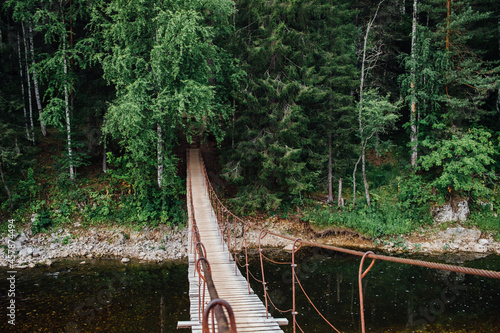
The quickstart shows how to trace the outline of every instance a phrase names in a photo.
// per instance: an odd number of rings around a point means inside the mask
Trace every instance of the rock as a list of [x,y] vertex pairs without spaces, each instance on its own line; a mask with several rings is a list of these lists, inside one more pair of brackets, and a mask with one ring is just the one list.
[[122,245],[125,241],[125,237],[123,233],[122,232],[114,234],[111,238],[110,241],[110,242],[117,245]]
[[293,251],[293,246],[294,248],[293,244],[289,244],[287,245],[282,249],[289,252],[291,252]]
[[14,267],[17,269],[23,269],[28,268],[28,265],[18,265]]
[[80,262],[80,264],[87,264],[85,263],[87,262],[84,261]]
[[53,250],[55,250],[58,246],[59,248],[59,245],[55,243],[54,243],[50,245],[50,249]]
[[29,263],[28,266],[30,268],[34,268],[36,265],[33,263]]
[[22,243],[25,243],[27,239],[26,234],[23,232],[22,231],[18,240],[19,241]]
[[454,239],[457,243],[460,239],[460,241],[467,242],[475,242],[479,239],[481,235],[481,231],[476,229],[468,229],[460,227],[455,227],[457,228],[449,228],[446,230],[439,233],[439,237],[442,239]]
[[490,242],[486,239],[479,239],[478,242],[478,244],[483,245],[485,245],[489,243]]
[[79,227],[82,225],[78,222],[77,222],[75,223],[74,224],[75,227]]
[[483,245],[479,244],[476,244],[473,249],[475,253],[476,252],[479,253],[483,253],[487,252],[487,247]]
[[33,250],[32,257],[39,257],[40,255],[40,250],[38,248],[34,248]]
[[435,222],[439,223],[460,221],[461,222],[465,221],[470,212],[468,205],[468,201],[464,200],[456,204],[456,211],[451,204],[446,204],[442,206],[433,209],[434,219]]
[[125,257],[126,258],[122,258],[121,261],[122,263],[126,263],[130,262],[130,259]]
[[94,258],[93,257],[93,255],[92,254],[88,254],[86,257],[90,259]]
[[32,254],[33,253],[33,249],[29,247],[22,249],[19,253],[20,256],[28,256]]

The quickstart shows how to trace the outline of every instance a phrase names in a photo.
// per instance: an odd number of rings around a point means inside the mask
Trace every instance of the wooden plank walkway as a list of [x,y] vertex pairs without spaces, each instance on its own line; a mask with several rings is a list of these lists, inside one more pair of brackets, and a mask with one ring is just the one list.
[[[214,214],[210,203],[201,168],[200,154],[198,149],[192,149],[189,155],[190,173],[192,188],[195,216],[199,230],[201,240],[206,249],[206,256],[211,266],[212,276],[216,289],[220,298],[226,300],[234,310],[237,332],[253,332],[257,333],[272,332],[284,332],[278,327],[289,322],[285,319],[276,319],[270,316],[266,319],[266,309],[259,297],[253,293],[253,290],[249,293],[246,279],[241,274],[239,270],[235,268],[235,261],[231,259],[227,249],[221,242]],[[189,257],[189,278],[190,316],[191,322],[179,322],[178,327],[191,327],[193,332],[197,333],[202,331],[201,321],[199,317],[199,288],[198,284],[199,278],[195,270],[194,254],[190,252]],[[205,304],[210,303],[210,297],[206,289],[205,294]],[[190,207],[188,203],[188,212],[190,217]],[[191,233],[188,240],[191,241]],[[190,231],[191,229],[191,218],[190,220]]]

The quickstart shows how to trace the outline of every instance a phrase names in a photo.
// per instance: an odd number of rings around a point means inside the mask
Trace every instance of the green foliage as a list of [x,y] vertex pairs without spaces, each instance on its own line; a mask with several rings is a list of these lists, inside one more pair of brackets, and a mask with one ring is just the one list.
[[328,147],[329,138],[333,136],[335,170],[346,170],[345,156],[350,154],[349,137],[353,135],[349,127],[353,120],[353,106],[351,93],[356,83],[354,36],[355,30],[352,21],[354,13],[344,1],[306,1],[282,2],[238,1],[237,5],[236,34],[229,46],[242,61],[242,67],[247,73],[247,79],[241,92],[236,95],[237,112],[230,132],[231,144],[226,151],[224,177],[237,185],[239,191],[234,201],[243,211],[250,212],[255,209],[280,210],[287,205],[303,205],[306,195],[318,187],[327,171]]
[[453,132],[450,138],[441,140],[434,143],[427,141],[422,142],[425,146],[431,149],[431,153],[421,157],[421,165],[420,169],[427,171],[431,171],[435,176],[430,185],[435,186],[443,197],[447,192],[474,198],[485,198],[491,191],[486,185],[490,179],[497,179],[490,166],[494,161],[493,156],[497,153],[495,149],[489,132],[481,128],[473,128],[464,133],[460,131]]
[[306,212],[305,216],[310,222],[324,227],[329,226],[347,228],[353,230],[370,237],[375,238],[387,235],[407,234],[413,231],[415,227],[423,222],[414,220],[409,216],[402,209],[400,204],[380,204],[351,210],[348,207],[340,211],[336,211],[331,209],[317,207]]
[[49,212],[45,211],[41,211],[36,217],[32,224],[31,228],[33,234],[36,234],[40,232],[47,232],[50,228],[52,225],[53,221],[51,217]]
[[415,221],[421,220],[424,223],[431,223],[432,221],[430,212],[431,208],[430,204],[435,198],[431,190],[431,186],[424,180],[422,176],[412,173],[408,177],[398,177],[397,182],[397,196],[402,210]]

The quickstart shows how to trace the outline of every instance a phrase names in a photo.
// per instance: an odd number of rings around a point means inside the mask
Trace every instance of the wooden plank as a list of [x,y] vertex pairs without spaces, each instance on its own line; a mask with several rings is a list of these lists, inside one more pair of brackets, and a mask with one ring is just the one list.
[[[238,332],[249,332],[262,333],[267,332],[282,333],[278,326],[288,324],[287,318],[266,318],[266,309],[262,302],[251,288],[249,293],[247,281],[241,274],[235,263],[233,256],[229,254],[227,246],[221,243],[221,236],[210,203],[201,170],[201,165],[198,151],[192,150],[189,161],[193,198],[187,198],[193,200],[195,217],[197,222],[201,240],[206,248],[206,257],[210,264],[212,277],[219,296],[229,302],[234,312]],[[194,261],[195,257],[194,253],[189,253],[189,267],[188,272],[191,321],[179,322],[177,328],[191,327],[193,332],[201,332],[201,326],[198,320],[199,312],[200,292],[203,292],[203,286],[199,290],[199,280]],[[205,290],[205,302],[209,302],[210,298],[207,290]],[[188,239],[192,239],[193,235],[189,234]],[[188,204],[189,217],[191,208]],[[191,218],[188,226],[192,225]]]

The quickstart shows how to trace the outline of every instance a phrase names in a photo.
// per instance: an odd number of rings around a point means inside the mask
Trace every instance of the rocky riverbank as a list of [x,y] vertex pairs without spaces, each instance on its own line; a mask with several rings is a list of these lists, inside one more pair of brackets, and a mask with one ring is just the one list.
[[83,227],[76,223],[74,225],[49,232],[32,235],[30,229],[26,228],[19,232],[15,232],[14,237],[3,235],[1,239],[0,266],[8,266],[7,249],[10,239],[13,239],[14,251],[17,253],[14,258],[14,265],[18,268],[34,267],[39,264],[50,265],[54,259],[72,257],[84,260],[93,258],[110,257],[121,258],[122,262],[127,262],[131,259],[158,262],[182,258],[187,256],[187,229],[161,225],[155,228],[143,228],[139,230],[123,227],[100,226],[96,227]]
[[[409,235],[397,235],[376,240],[368,239],[357,233],[349,230],[335,228],[317,229],[307,222],[291,221],[274,217],[260,221],[259,225],[271,231],[296,238],[300,238],[314,242],[337,246],[372,250],[376,249],[387,252],[401,252],[434,254],[449,253],[494,254],[500,254],[500,244],[491,234],[482,232],[475,227],[464,227],[457,223],[444,229],[443,224],[437,224],[432,227],[422,228]],[[291,248],[292,241],[269,235],[262,239],[263,246],[273,246]],[[249,243],[258,244],[259,232],[249,232]]]
[[[132,259],[154,262],[179,259],[187,257],[188,250],[187,246],[188,238],[187,228],[180,228],[163,225],[153,228],[143,228],[139,230],[116,226],[83,227],[76,223],[74,225],[49,232],[32,235],[29,227],[15,233],[13,238],[15,255],[14,264],[17,268],[34,267],[38,265],[50,265],[54,259],[71,257],[79,258],[83,261],[94,258],[112,257],[118,258],[125,263]],[[500,243],[494,240],[492,236],[475,228],[466,228],[459,226],[450,227],[443,230],[437,229],[423,229],[408,236],[397,236],[382,240],[370,240],[348,230],[315,230],[307,223],[298,223],[294,221],[270,218],[256,223],[270,231],[319,243],[370,250],[377,249],[387,252],[427,253],[431,254],[455,252],[477,254],[500,254]],[[292,244],[289,240],[271,235],[268,235],[261,239],[262,246],[290,249]],[[7,234],[0,237],[0,266],[8,266],[7,255],[7,247],[11,238]],[[250,229],[247,233],[247,246],[258,246],[260,232]],[[238,247],[243,246],[242,229],[237,242]]]

